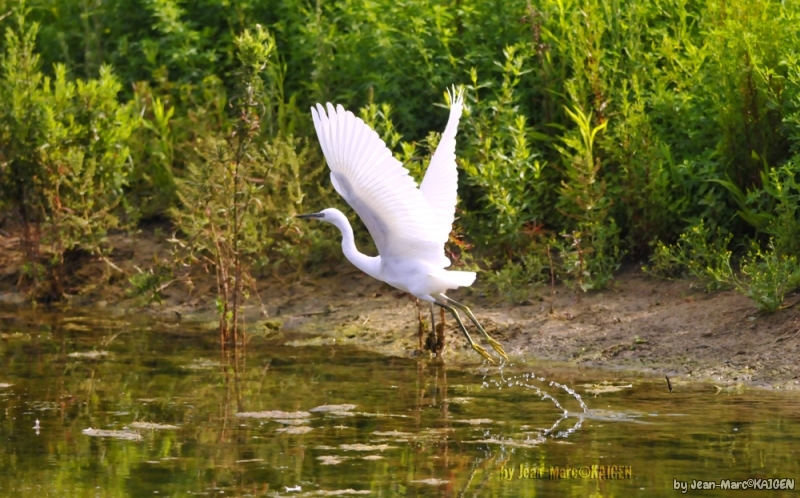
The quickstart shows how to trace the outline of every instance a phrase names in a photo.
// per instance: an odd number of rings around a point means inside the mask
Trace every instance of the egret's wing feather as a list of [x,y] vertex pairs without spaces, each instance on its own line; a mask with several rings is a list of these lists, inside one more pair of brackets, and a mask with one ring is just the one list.
[[456,134],[463,107],[463,92],[454,88],[450,95],[450,101],[451,105],[449,119],[420,186],[420,190],[428,202],[432,211],[431,215],[435,220],[435,237],[443,244],[448,241],[455,215],[455,209],[457,198],[457,182],[458,178],[455,153],[456,143]]
[[423,259],[437,265],[447,266],[451,263],[444,255],[443,244],[435,234],[435,225],[431,223],[430,207],[406,169],[391,153],[379,136],[360,119],[340,106],[327,105],[327,110],[318,103],[316,108],[312,108],[312,117],[322,149],[331,171],[331,179],[335,189],[357,213],[368,229],[380,253],[383,258],[410,258]]

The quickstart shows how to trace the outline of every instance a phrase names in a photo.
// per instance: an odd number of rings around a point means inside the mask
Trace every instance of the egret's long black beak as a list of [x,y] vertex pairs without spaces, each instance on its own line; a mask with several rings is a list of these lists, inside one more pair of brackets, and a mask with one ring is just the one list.
[[318,213],[300,214],[295,216],[295,218],[306,219],[322,219],[324,218],[324,214],[320,212]]

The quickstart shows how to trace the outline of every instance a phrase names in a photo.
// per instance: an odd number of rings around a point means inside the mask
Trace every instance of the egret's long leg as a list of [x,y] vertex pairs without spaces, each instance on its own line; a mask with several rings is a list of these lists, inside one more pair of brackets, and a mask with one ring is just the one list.
[[437,326],[434,317],[435,314],[434,303],[431,303],[432,336],[435,337],[436,349],[436,354],[444,354],[446,334],[445,333],[444,308],[440,308],[441,316],[441,323]]
[[468,307],[446,296],[442,296],[448,301],[448,303],[460,309],[465,313],[478,329],[495,351],[506,360],[509,360],[501,344],[490,336],[485,330]]
[[431,321],[431,329],[433,334],[435,335],[436,330],[436,326],[434,314],[434,303],[431,303],[430,309]]
[[431,330],[429,336],[429,341],[430,349],[434,354],[436,356],[440,356],[441,353],[443,353],[443,344],[440,345],[438,338],[435,318],[434,311],[434,303],[430,302]]
[[424,331],[422,318],[421,315],[421,311],[419,305],[419,299],[412,296],[416,306],[418,314],[418,333],[419,351],[422,352],[423,350],[423,335]]
[[482,356],[492,363],[495,363],[486,350],[479,345],[475,343],[469,334],[455,307],[443,302],[436,301],[436,304],[449,311],[455,318],[466,338],[471,347]]

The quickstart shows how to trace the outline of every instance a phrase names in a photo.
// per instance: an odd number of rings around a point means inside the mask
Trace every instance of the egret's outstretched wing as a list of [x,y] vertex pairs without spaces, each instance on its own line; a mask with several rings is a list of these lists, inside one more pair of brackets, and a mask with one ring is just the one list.
[[340,105],[335,108],[329,103],[326,110],[320,103],[311,110],[319,141],[331,171],[331,179],[335,189],[356,212],[367,227],[376,244],[382,258],[410,258],[421,259],[442,267],[449,266],[450,262],[444,255],[443,244],[435,234],[435,225],[431,223],[430,207],[406,169],[391,153],[375,131]]
[[455,153],[457,128],[463,107],[463,90],[454,88],[448,92],[450,97],[450,114],[447,124],[421,183],[420,190],[431,207],[432,215],[435,220],[435,239],[443,244],[448,240],[455,214],[455,209],[457,198],[457,182],[458,178]]

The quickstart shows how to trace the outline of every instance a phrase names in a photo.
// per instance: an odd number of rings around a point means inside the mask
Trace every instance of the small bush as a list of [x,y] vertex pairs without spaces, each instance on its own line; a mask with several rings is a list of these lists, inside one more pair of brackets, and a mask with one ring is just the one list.
[[504,60],[500,66],[501,85],[486,97],[481,96],[483,86],[474,67],[470,72],[471,83],[467,95],[469,105],[460,134],[464,141],[459,162],[465,174],[465,182],[468,187],[465,192],[467,210],[464,224],[471,236],[484,244],[490,244],[502,252],[519,249],[526,241],[523,228],[540,220],[545,210],[547,190],[543,171],[547,163],[538,159],[540,154],[530,146],[537,135],[529,128],[526,117],[520,112],[518,87],[524,74],[525,54],[517,46],[507,46],[504,51]]
[[546,254],[534,250],[524,253],[517,259],[507,261],[499,270],[485,273],[485,283],[491,291],[503,299],[513,303],[521,303],[530,297],[531,291],[549,280],[549,273],[552,259]]
[[615,221],[609,214],[611,203],[605,182],[600,175],[601,162],[594,152],[594,145],[597,134],[606,128],[607,122],[603,122],[596,126],[592,126],[592,116],[584,114],[580,109],[566,110],[578,127],[577,133],[569,133],[562,138],[566,147],[556,146],[564,159],[566,174],[560,193],[559,208],[572,222],[572,230],[561,233],[566,242],[558,245],[563,262],[562,273],[581,290],[600,289],[606,286],[619,266],[622,256],[619,245],[619,231]]
[[738,290],[754,300],[761,310],[772,312],[780,308],[784,300],[785,294],[800,287],[800,266],[796,255],[780,254],[770,242],[768,251],[762,251],[757,245],[753,245],[744,257],[741,263],[741,277],[734,279],[734,284]]
[[293,218],[303,204],[307,191],[319,196],[324,190],[309,188],[320,180],[321,166],[309,171],[306,166],[314,160],[306,141],[283,133],[280,128],[264,128],[263,124],[271,120],[270,114],[281,108],[280,104],[265,100],[276,92],[267,88],[276,81],[264,78],[264,68],[276,63],[275,44],[270,33],[259,26],[253,30],[246,30],[236,39],[240,66],[237,76],[240,85],[232,104],[231,129],[206,130],[206,135],[195,138],[193,154],[187,154],[186,173],[176,180],[179,204],[169,212],[181,236],[172,240],[177,246],[178,262],[202,267],[216,276],[221,340],[224,347],[234,347],[239,340],[239,311],[250,292],[255,289],[252,270],[287,263],[294,268],[302,266],[306,252],[297,248],[303,234]]
[[648,270],[660,274],[674,274],[685,269],[694,276],[705,282],[708,290],[731,287],[754,300],[759,309],[770,312],[777,311],[783,302],[785,294],[800,287],[800,266],[796,255],[780,253],[771,240],[766,251],[762,250],[755,241],[751,241],[741,259],[738,273],[732,264],[732,253],[728,248],[731,238],[731,234],[724,236],[718,233],[713,237],[705,228],[704,223],[692,227],[682,234],[677,244],[668,246],[659,243],[651,260],[652,264]]
[[70,81],[65,65],[55,65],[53,78],[43,75],[35,41],[39,25],[25,21],[27,12],[23,6],[16,11],[16,28],[6,30],[6,51],[2,61],[2,86],[0,90],[0,136],[4,158],[0,166],[0,194],[3,204],[16,212],[23,231],[23,241],[28,267],[43,265],[45,269],[27,272],[37,286],[42,283],[41,274],[49,275],[50,288],[44,291],[49,297],[58,298],[64,293],[63,276],[64,253],[80,248],[104,259],[113,267],[107,258],[104,243],[106,232],[126,221],[132,222],[137,219],[124,194],[132,168],[128,142],[140,122],[131,102],[121,104],[117,99],[122,86],[109,67],[100,66],[98,79]]
[[731,252],[728,248],[733,234],[724,234],[719,227],[714,233],[707,229],[704,222],[700,221],[683,232],[675,244],[669,245],[658,242],[651,258],[651,265],[648,270],[656,274],[676,276],[686,271],[706,284],[708,290],[712,290],[729,287],[733,272],[731,266]]

